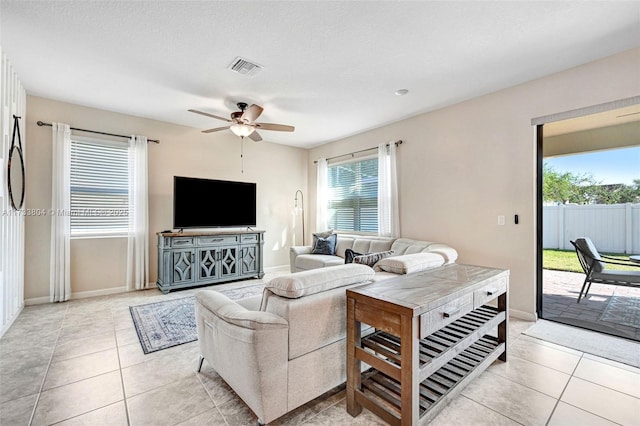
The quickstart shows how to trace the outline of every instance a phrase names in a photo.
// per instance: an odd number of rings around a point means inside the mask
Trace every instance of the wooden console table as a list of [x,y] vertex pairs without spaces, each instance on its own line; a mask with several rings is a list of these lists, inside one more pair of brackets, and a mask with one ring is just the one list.
[[[450,264],[438,268],[353,288],[347,290],[347,411],[353,416],[358,415],[364,406],[392,425],[415,425],[430,421],[472,380],[497,359],[506,361],[508,314],[508,270],[457,264]],[[375,327],[375,332],[364,337],[361,334],[361,322]],[[368,364],[371,369],[361,374],[361,362]],[[497,328],[497,336],[491,335],[490,331]],[[489,306],[489,302],[497,302],[497,306]]]

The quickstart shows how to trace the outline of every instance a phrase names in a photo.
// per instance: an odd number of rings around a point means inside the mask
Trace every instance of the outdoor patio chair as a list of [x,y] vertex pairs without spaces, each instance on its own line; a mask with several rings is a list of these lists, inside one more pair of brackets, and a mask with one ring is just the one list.
[[[577,256],[586,275],[584,282],[577,301],[578,304],[581,298],[586,297],[590,289],[592,283],[605,284],[632,287],[640,287],[640,265],[629,262],[624,262],[610,256],[600,255],[592,241],[588,238],[578,238],[574,241],[570,241],[575,248]],[[621,265],[634,267],[639,269],[630,271],[624,270],[608,269],[606,265]]]

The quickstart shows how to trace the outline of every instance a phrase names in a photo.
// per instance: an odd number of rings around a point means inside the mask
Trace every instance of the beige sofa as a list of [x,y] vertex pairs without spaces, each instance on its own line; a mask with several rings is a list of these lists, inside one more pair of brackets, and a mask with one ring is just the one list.
[[374,275],[373,269],[366,265],[348,264],[279,277],[267,283],[258,310],[249,309],[255,306],[255,298],[243,299],[238,303],[213,290],[203,290],[196,293],[196,319],[201,356],[207,361],[258,417],[260,423],[268,423],[346,381],[345,350],[346,288],[370,282]]
[[435,253],[441,255],[447,263],[454,263],[458,256],[458,252],[447,244],[403,238],[391,238],[343,234],[337,234],[336,250],[335,255],[312,254],[312,246],[295,246],[290,248],[290,272],[296,272],[313,269],[344,264],[346,249],[351,249],[359,253],[372,253],[393,250],[392,256],[398,256],[416,253]]
[[[267,282],[262,296],[233,301],[215,290],[203,290],[196,293],[196,318],[201,356],[207,361],[258,417],[260,423],[268,423],[345,382],[346,378],[346,289],[376,280],[397,277],[398,274],[360,264],[347,264],[341,263],[303,271],[277,277]],[[406,255],[384,259],[387,269],[402,273],[452,262],[458,257],[454,250],[447,246],[401,239],[391,241],[374,238],[368,249],[394,248]],[[366,243],[358,237],[351,243],[341,238],[341,254],[348,247],[362,248]],[[445,254],[428,253],[415,254],[430,247]],[[373,331],[367,326],[363,326],[363,334]]]

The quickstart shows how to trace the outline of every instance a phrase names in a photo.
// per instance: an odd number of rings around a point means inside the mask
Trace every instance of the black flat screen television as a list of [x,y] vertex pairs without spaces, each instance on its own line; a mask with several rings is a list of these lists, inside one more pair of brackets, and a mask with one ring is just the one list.
[[174,176],[173,209],[173,229],[194,228],[225,227],[256,227],[256,183],[251,183],[208,179]]

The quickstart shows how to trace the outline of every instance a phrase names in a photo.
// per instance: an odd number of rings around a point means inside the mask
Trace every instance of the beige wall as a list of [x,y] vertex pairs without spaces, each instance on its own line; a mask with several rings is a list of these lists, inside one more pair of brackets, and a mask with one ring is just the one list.
[[[405,141],[398,151],[399,189],[402,236],[448,243],[460,251],[459,262],[511,269],[510,307],[520,314],[531,315],[535,312],[535,177],[536,147],[531,119],[542,116],[630,97],[640,93],[640,49],[635,49],[537,80],[386,126],[312,149],[309,156],[309,175],[310,201],[315,199],[316,170],[313,160],[345,153],[399,139]],[[506,225],[497,226],[497,215],[506,215]],[[520,224],[514,225],[513,214],[519,214]],[[411,93],[407,96],[426,96],[430,94]],[[310,222],[315,229],[315,214]]]
[[[298,188],[306,192],[308,151],[267,142],[244,142],[244,174],[240,171],[240,140],[229,132],[204,135],[197,129],[30,96],[27,100],[27,135],[30,145],[27,167],[26,209],[48,209],[51,198],[51,127],[37,127],[36,121],[68,123],[72,126],[126,135],[139,134],[162,141],[159,145],[148,144],[150,232],[150,282],[157,280],[157,254],[155,233],[172,227],[172,195],[174,175],[257,182],[257,228],[265,230],[265,268],[288,265],[288,248],[295,239],[300,243],[300,222],[293,219],[294,193]],[[75,239],[71,245],[71,266],[72,292],[86,295],[106,293],[121,290],[125,283],[127,241],[124,237],[100,239]],[[26,248],[25,299],[41,300],[49,295],[49,266],[50,218],[46,216],[31,216],[26,219]],[[261,135],[268,141],[268,131]],[[220,205],[226,201],[219,200]]]
[[570,133],[547,137],[544,137],[543,150],[544,157],[550,157],[595,151],[637,146],[640,144],[640,121],[611,126]]

